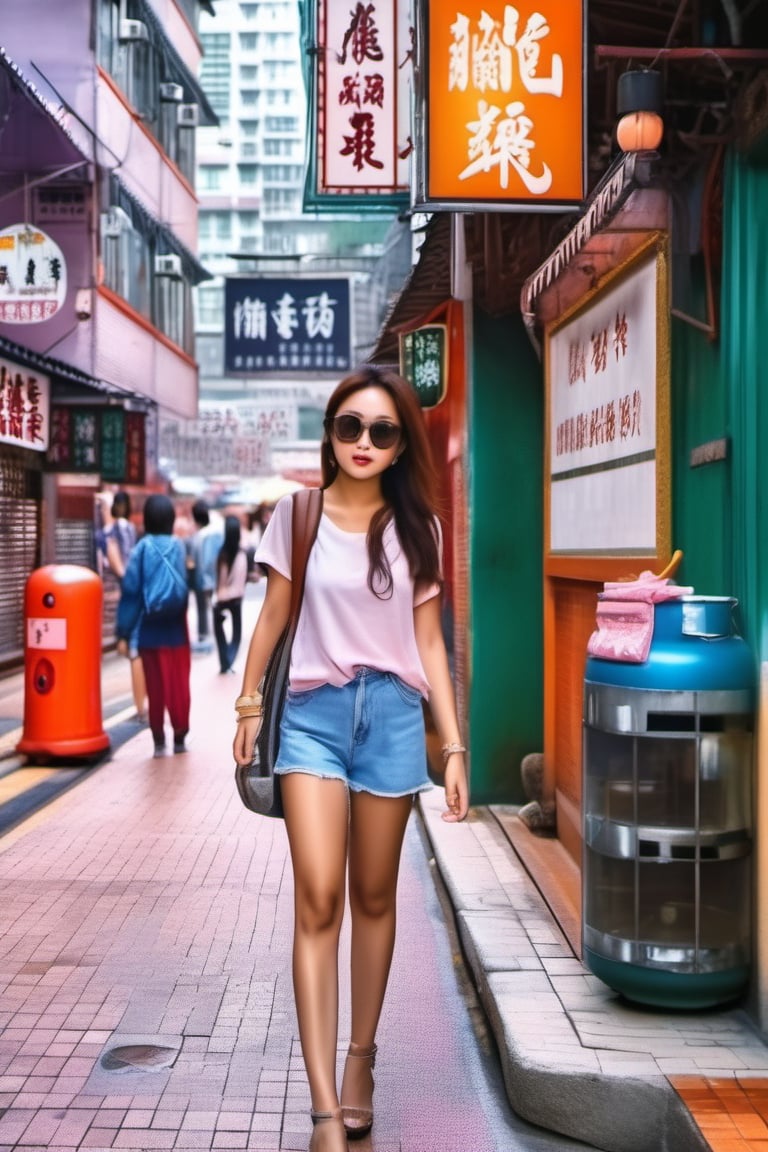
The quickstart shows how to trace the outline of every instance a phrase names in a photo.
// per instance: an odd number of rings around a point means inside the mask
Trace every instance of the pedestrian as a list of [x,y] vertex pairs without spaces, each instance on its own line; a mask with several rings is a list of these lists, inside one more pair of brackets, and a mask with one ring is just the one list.
[[[136,528],[131,519],[131,504],[129,494],[124,491],[119,491],[114,494],[111,506],[111,521],[104,532],[104,544],[106,559],[110,569],[115,576],[121,588],[129,558],[138,540]],[[138,650],[138,622],[129,640],[128,653],[130,664],[132,692],[136,713],[136,719],[146,723],[147,714],[146,686],[142,662]]]
[[[464,819],[468,806],[468,786],[453,689],[440,622],[441,536],[434,512],[434,475],[422,413],[412,387],[393,372],[366,367],[343,379],[328,400],[321,451],[324,510],[307,568],[305,590],[292,656],[277,762],[294,877],[293,980],[300,1038],[310,1088],[313,1126],[310,1152],[344,1152],[348,1138],[364,1137],[372,1127],[376,1032],[385,995],[395,938],[397,876],[402,843],[416,793],[431,787],[426,768],[423,700],[428,698],[443,750],[447,822]],[[279,501],[256,555],[269,571],[265,600],[251,640],[243,678],[234,753],[239,764],[250,762],[259,725],[259,688],[268,657],[288,620],[290,595],[291,497]],[[339,1095],[335,1075],[338,1023],[338,952],[347,870],[351,919],[351,1037]]]
[[[147,498],[144,508],[144,535],[130,555],[123,580],[117,618],[118,651],[127,655],[133,630],[138,627],[137,648],[142,661],[147,690],[149,722],[154,744],[154,756],[159,757],[165,754],[165,716],[166,710],[172,726],[174,754],[186,752],[185,740],[189,729],[191,656],[187,622],[187,588],[184,549],[180,540],[173,535],[175,512],[172,501],[165,494],[152,494]],[[161,605],[155,602],[155,593],[158,586],[172,593]]]
[[212,521],[208,505],[204,499],[197,499],[192,506],[192,516],[196,527],[188,542],[188,574],[191,570],[191,580],[196,602],[198,639],[196,647],[201,651],[210,651],[210,622],[211,604],[217,576],[217,557],[223,542],[223,534],[218,524]]
[[[246,552],[241,546],[241,526],[239,518],[233,514],[225,517],[224,541],[217,558],[217,579],[213,609],[213,625],[219,658],[221,675],[231,672],[240,647],[242,631],[242,603],[248,578],[248,560]],[[227,639],[225,624],[228,615],[230,619],[231,636]]]

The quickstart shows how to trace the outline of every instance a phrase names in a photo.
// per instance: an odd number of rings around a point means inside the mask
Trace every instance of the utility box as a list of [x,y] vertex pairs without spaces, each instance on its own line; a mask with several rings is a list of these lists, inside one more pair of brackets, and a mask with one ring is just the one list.
[[638,1002],[670,1008],[701,1008],[732,1000],[747,988],[751,955],[752,739],[755,671],[749,647],[734,631],[732,598],[686,596],[656,604],[649,659],[639,664],[588,657],[584,689],[583,766],[584,781],[583,938],[584,963],[609,986]]
[[35,570],[26,581],[25,600],[24,726],[17,750],[32,757],[80,758],[96,756],[109,748],[109,738],[103,729],[101,702],[102,582],[94,572],[82,565],[47,565]]

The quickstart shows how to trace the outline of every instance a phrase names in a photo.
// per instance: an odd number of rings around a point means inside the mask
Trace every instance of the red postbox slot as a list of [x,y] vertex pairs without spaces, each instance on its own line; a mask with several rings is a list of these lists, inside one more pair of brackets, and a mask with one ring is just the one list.
[[36,663],[33,675],[33,681],[36,691],[41,694],[46,694],[52,690],[55,677],[54,672],[54,668],[50,660],[43,658]]

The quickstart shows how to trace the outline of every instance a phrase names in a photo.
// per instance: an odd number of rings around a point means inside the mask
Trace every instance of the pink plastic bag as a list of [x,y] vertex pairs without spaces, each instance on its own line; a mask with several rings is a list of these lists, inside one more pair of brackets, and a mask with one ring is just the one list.
[[653,634],[654,620],[654,605],[648,601],[614,600],[600,599],[597,606],[595,630],[588,641],[587,650],[589,656],[624,662],[641,663],[647,659]]

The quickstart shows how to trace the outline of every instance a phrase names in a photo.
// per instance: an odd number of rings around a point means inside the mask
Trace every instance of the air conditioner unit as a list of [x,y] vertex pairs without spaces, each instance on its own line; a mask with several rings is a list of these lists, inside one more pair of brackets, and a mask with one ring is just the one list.
[[188,127],[197,127],[199,123],[199,107],[197,103],[188,103],[184,104],[180,104],[177,110],[177,122],[179,126]]
[[139,41],[149,41],[149,34],[147,26],[141,21],[133,19],[122,19],[119,24],[118,40],[122,43],[129,43]]
[[165,254],[155,256],[155,275],[182,278],[182,265],[181,258],[176,254]]
[[119,236],[124,232],[132,228],[132,224],[130,219],[126,212],[121,208],[117,206],[109,206],[107,213],[107,217],[105,229],[105,235],[113,237]]
[[164,82],[159,85],[159,94],[161,100],[170,102],[179,103],[183,100],[184,92],[182,85],[172,82]]

